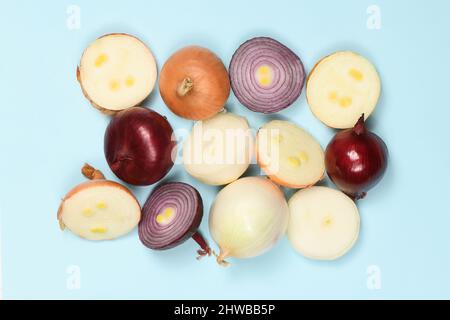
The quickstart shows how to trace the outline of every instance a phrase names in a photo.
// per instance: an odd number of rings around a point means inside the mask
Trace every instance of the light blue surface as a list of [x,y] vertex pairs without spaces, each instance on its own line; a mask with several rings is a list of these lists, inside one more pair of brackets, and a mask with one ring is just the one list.
[[[311,298],[450,298],[450,199],[448,189],[450,155],[448,121],[450,114],[449,76],[450,72],[450,1],[319,0],[299,1],[218,1],[202,0],[180,1],[2,1],[0,6],[2,39],[0,67],[0,153],[1,182],[0,189],[4,298],[59,298],[63,299],[120,298],[192,299],[219,298],[286,299]],[[308,260],[297,254],[285,239],[267,254],[251,260],[235,261],[229,269],[218,267],[213,259],[194,260],[196,246],[193,240],[167,252],[152,252],[140,244],[136,231],[116,241],[96,243],[88,242],[58,228],[56,214],[60,198],[74,185],[84,180],[79,173],[80,166],[86,161],[98,167],[110,178],[115,178],[107,166],[103,153],[103,135],[109,119],[90,106],[84,98],[75,79],[75,69],[84,48],[98,36],[112,32],[126,32],[136,35],[151,47],[160,67],[171,53],[184,45],[197,44],[213,49],[228,65],[233,52],[243,41],[258,35],[272,36],[293,49],[302,59],[308,72],[319,58],[334,51],[344,49],[356,50],[373,61],[381,75],[383,91],[378,107],[368,123],[384,139],[390,149],[390,164],[384,180],[359,205],[362,221],[361,235],[357,244],[348,255],[335,262],[319,262]],[[294,105],[280,114],[305,127],[325,146],[334,134],[311,115],[304,93]],[[207,228],[208,209],[218,189],[191,180],[178,164],[167,177],[193,183],[203,195],[206,209],[201,229],[210,240]],[[164,105],[156,89],[146,105],[167,116],[174,128],[190,128],[191,122],[177,118]],[[228,108],[247,117],[254,129],[271,118],[248,111],[231,95]],[[69,30],[66,26],[66,8],[70,3],[81,7],[81,29]],[[366,27],[367,9],[373,3],[381,8],[381,30],[371,30]],[[81,286],[79,290],[67,290],[67,268],[72,265],[80,266]],[[373,291],[367,285],[367,267],[377,265],[381,272],[381,288]],[[142,203],[152,188],[133,188]]]

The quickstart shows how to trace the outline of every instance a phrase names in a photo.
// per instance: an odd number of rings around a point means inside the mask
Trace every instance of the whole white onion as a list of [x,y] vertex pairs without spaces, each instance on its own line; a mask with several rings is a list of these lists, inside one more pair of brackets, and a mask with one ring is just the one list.
[[285,234],[289,218],[289,210],[284,195],[277,185],[266,178],[258,177],[248,177],[239,179],[228,185],[219,192],[211,208],[209,220],[209,227],[211,235],[220,248],[220,253],[216,260],[222,265],[229,264],[224,260],[228,257],[243,258],[255,257],[262,254],[268,250]]

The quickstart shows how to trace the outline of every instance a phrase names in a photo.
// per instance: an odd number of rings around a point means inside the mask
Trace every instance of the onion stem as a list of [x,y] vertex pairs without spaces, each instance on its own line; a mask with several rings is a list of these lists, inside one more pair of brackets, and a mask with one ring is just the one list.
[[351,199],[355,201],[363,199],[368,194],[365,192],[361,192],[354,194],[354,195],[346,193]]
[[199,231],[196,231],[192,237],[197,243],[201,248],[202,249],[197,250],[197,253],[200,255],[196,258],[198,259],[202,259],[201,258],[207,255],[210,256],[212,251],[211,250],[211,249],[204,238]]
[[358,120],[353,129],[356,134],[359,135],[360,135],[366,132],[364,117],[364,112]]
[[187,77],[183,79],[183,80],[179,85],[177,89],[177,94],[182,97],[186,96],[192,89],[194,85],[193,81],[191,78]]
[[105,178],[105,177],[101,171],[96,169],[89,165],[90,164],[85,163],[81,170],[82,174],[87,178],[91,180],[104,180]]
[[230,264],[229,262],[225,261],[225,259],[228,255],[229,254],[228,250],[223,250],[221,249],[220,253],[217,257],[216,255],[216,260],[219,265],[224,267],[228,267]]

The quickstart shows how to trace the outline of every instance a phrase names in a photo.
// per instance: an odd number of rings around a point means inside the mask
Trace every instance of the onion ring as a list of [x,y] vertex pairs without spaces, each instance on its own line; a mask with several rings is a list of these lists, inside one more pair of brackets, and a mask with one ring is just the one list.
[[255,112],[266,113],[274,113],[282,110],[290,106],[300,95],[304,85],[306,76],[303,64],[299,57],[291,50],[276,40],[266,37],[257,37],[244,42],[236,51],[233,55],[229,69],[231,85],[233,91],[239,101],[249,109]]
[[170,182],[161,185],[154,189],[147,200],[142,210],[142,219],[139,224],[139,237],[142,243],[149,248],[156,250],[163,250],[172,248],[182,243],[192,236],[198,243],[203,248],[197,252],[201,255],[210,255],[211,251],[204,240],[197,231],[202,219],[203,213],[203,205],[201,197],[199,193],[195,188],[188,184],[180,182]]

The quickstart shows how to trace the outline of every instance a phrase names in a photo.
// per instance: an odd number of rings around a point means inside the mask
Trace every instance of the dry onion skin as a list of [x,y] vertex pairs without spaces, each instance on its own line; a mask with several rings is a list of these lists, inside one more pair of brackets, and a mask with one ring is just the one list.
[[356,53],[348,51],[341,51],[330,55],[324,58],[317,63],[311,72],[308,78],[306,92],[308,104],[314,115],[327,126],[339,129],[351,128],[357,122],[359,117],[364,114],[367,119],[374,110],[377,104],[381,89],[380,79],[377,71],[372,63],[367,59]]
[[163,250],[172,248],[181,244],[191,237],[200,245],[201,249],[197,251],[200,257],[207,255],[211,255],[211,250],[202,236],[197,230],[201,222],[203,215],[203,206],[202,199],[199,193],[195,188],[188,184],[180,182],[169,182],[155,188],[147,200],[142,210],[143,217],[139,224],[139,237],[142,243],[147,247],[156,250]]
[[254,147],[254,138],[246,118],[227,112],[222,112],[207,120],[200,121],[195,124],[190,134],[185,141],[183,148],[183,163],[184,167],[189,174],[198,180],[206,184],[213,185],[222,185],[227,184],[239,178],[247,169],[252,159]]
[[302,188],[310,186],[314,184],[323,178],[325,173],[324,152],[317,140],[307,132],[298,126],[288,121],[278,120],[274,120],[267,123],[259,129],[256,141],[256,153],[258,163],[263,171],[275,182],[280,185],[292,188]]
[[140,205],[134,196],[127,188],[120,184],[115,182],[106,180],[101,172],[86,164],[82,169],[82,173],[90,180],[77,186],[67,193],[60,205],[57,216],[61,229],[67,228],[73,233],[83,238],[90,240],[108,240],[120,237],[128,233],[138,225],[141,215]]
[[216,258],[220,265],[226,266],[229,264],[224,260],[230,257],[239,258],[250,258],[263,254],[275,245],[280,238],[285,235],[289,217],[288,205],[280,188],[268,179],[260,177],[244,177],[228,185],[219,192],[210,210],[209,223],[210,233],[220,249],[220,253]]
[[232,89],[238,100],[249,109],[256,112],[265,113],[272,113],[280,111],[288,107],[300,96],[305,80],[305,72],[303,64],[299,57],[287,47],[276,40],[266,37],[257,37],[245,42],[237,49],[232,58],[229,69]]
[[328,187],[316,186],[301,190],[294,194],[289,201],[290,217],[288,229],[288,238],[294,249],[304,256],[312,259],[323,260],[333,260],[342,256],[352,248],[359,236],[360,218],[359,213],[354,201],[342,192]]
[[138,105],[149,95],[155,86],[157,75],[157,67],[155,59],[151,51],[142,41],[135,37],[127,34],[118,34],[116,33],[103,36],[94,41],[87,47],[82,56],[79,67],[77,69],[77,78],[84,94],[94,107],[107,114],[114,114],[119,111]]
[[227,71],[223,63],[218,56],[208,49],[197,46],[190,46],[181,49],[173,54],[166,62],[161,71],[159,85],[161,96],[165,103],[171,111],[182,118],[194,120],[202,120],[210,118],[223,109],[230,92],[230,84]]

